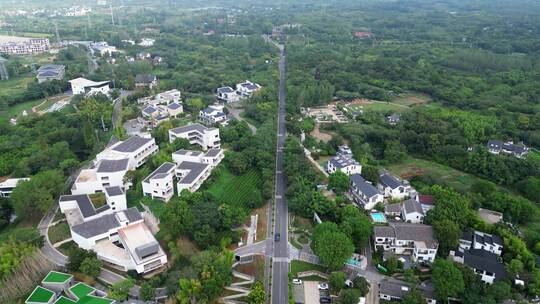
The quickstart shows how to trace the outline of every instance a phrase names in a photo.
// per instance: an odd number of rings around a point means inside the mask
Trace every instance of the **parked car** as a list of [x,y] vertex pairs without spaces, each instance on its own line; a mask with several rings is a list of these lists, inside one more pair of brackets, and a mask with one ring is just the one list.
[[318,289],[321,290],[328,290],[329,288],[328,284],[326,283],[319,283],[318,285]]
[[322,303],[331,303],[331,298],[327,297],[321,297],[319,302]]
[[281,241],[280,240],[280,233],[276,233],[274,238],[275,242]]
[[292,282],[293,284],[298,285],[302,284],[302,280],[298,279],[293,279]]

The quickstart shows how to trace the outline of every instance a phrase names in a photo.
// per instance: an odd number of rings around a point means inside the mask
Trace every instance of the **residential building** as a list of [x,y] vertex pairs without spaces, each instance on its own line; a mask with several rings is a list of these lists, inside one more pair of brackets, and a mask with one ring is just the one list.
[[252,97],[254,93],[255,93],[261,89],[261,87],[259,84],[253,83],[248,80],[245,81],[245,82],[237,84],[236,88],[238,93],[241,97],[239,98],[248,98]]
[[171,103],[181,103],[181,93],[180,91],[176,89],[172,89],[172,90],[165,91],[160,93],[155,96],[155,100],[160,104],[164,104],[168,105]]
[[384,207],[384,211],[385,215],[395,217],[400,217],[402,212],[402,203],[394,203],[392,204],[386,204]]
[[34,53],[38,53],[46,51],[50,49],[50,44],[49,39],[45,38],[32,38],[22,37],[8,36],[0,35],[0,53],[4,53],[12,55],[22,55]]
[[427,214],[428,211],[434,208],[435,204],[435,201],[433,196],[431,195],[423,195],[416,193],[414,196],[415,200],[419,202],[421,204],[424,214]]
[[434,261],[438,248],[438,243],[435,237],[434,232],[432,227],[424,224],[419,224],[396,222],[390,222],[388,226],[375,226],[373,235],[375,250],[380,248],[386,251],[390,251],[399,255],[411,255],[411,259],[415,262],[424,262],[431,263]]
[[183,111],[183,106],[180,104],[175,102],[168,105],[149,105],[142,109],[142,116],[148,120],[148,124],[154,127],[158,125],[159,123],[170,120],[170,118],[177,118]]
[[205,109],[200,111],[199,116],[199,120],[204,124],[210,126],[218,124],[222,125],[226,125],[227,123],[227,116],[224,112],[224,106],[222,105],[211,105]]
[[[390,301],[400,301],[414,288],[410,283],[392,278],[384,278],[379,284],[379,298],[383,300]],[[436,304],[435,290],[433,284],[430,282],[424,282],[417,285],[416,288],[422,295],[426,301],[427,304]]]
[[29,178],[9,178],[0,183],[0,197],[10,197],[11,194],[14,188],[22,181],[27,181],[31,179]]
[[142,165],[153,155],[158,153],[159,148],[156,144],[155,139],[148,135],[144,137],[140,136],[133,136],[124,141],[119,141],[96,155],[96,161],[99,161],[103,159],[113,160],[124,159],[128,159],[128,170],[134,170]]
[[80,77],[69,81],[71,86],[73,95],[84,94],[87,96],[93,95],[99,93],[101,93],[108,96],[110,91],[110,81],[105,81],[97,82]]
[[149,137],[133,136],[124,141],[120,141],[107,148],[103,151],[97,154],[95,159],[91,168],[81,170],[71,189],[71,194],[87,194],[99,192],[103,192],[107,186],[117,186],[123,189],[127,189],[131,186],[130,182],[124,179],[126,173],[130,170],[134,170],[142,165],[153,155],[157,153],[159,149],[153,138]]
[[490,140],[487,144],[487,148],[490,153],[498,155],[502,153],[508,155],[512,155],[518,158],[522,158],[526,156],[529,150],[529,148],[522,144],[516,145],[512,141],[504,142],[497,140]]
[[464,250],[477,249],[481,249],[500,256],[502,253],[503,246],[503,242],[501,238],[497,235],[493,235],[478,231],[464,231],[461,236],[459,240],[459,248]]
[[151,59],[151,54],[149,52],[143,51],[138,53],[137,54],[136,56],[137,60],[147,60]]
[[152,60],[152,64],[155,66],[158,66],[162,64],[163,62],[163,58],[159,56],[155,56]]
[[84,6],[73,6],[67,9],[66,8],[65,16],[70,17],[84,16],[88,13],[91,12],[91,8]]
[[349,177],[350,181],[350,191],[353,197],[354,202],[365,209],[370,210],[375,207],[376,204],[384,201],[383,194],[379,190],[370,183],[363,178],[360,174],[354,174]]
[[173,180],[175,173],[176,165],[173,163],[165,162],[142,181],[143,196],[149,196],[153,199],[159,199],[168,202],[174,194],[174,184]]
[[106,55],[110,56],[118,51],[115,46],[110,46],[107,42],[103,41],[99,42],[94,42],[90,44],[90,47],[94,52],[98,52],[101,56],[106,56]]
[[414,190],[409,184],[408,182],[399,180],[399,179],[387,173],[384,173],[380,175],[379,185],[379,189],[384,193],[384,197],[392,199],[401,200],[407,197],[411,197],[411,194]]
[[464,250],[460,248],[456,251],[450,251],[450,258],[454,261],[465,265],[474,270],[474,272],[480,276],[481,281],[487,284],[492,284],[497,280],[505,278],[507,274],[504,264],[500,261],[500,257],[498,255],[488,251],[480,249],[476,249]]
[[340,171],[350,176],[354,174],[360,174],[362,167],[359,162],[354,159],[352,154],[339,154],[333,157],[328,160],[326,168],[327,172],[331,174],[339,170]]
[[340,145],[338,148],[337,155],[352,155],[352,151],[349,146],[345,145]]
[[157,81],[158,81],[156,76],[151,74],[137,74],[135,78],[135,87],[138,88],[147,88],[152,89],[156,87],[157,87]]
[[400,122],[401,116],[400,114],[395,113],[387,117],[387,120],[390,125],[396,125]]
[[155,42],[155,39],[149,38],[142,38],[140,43],[138,43],[139,46],[148,47],[153,46]]
[[191,192],[198,190],[198,189],[210,175],[211,171],[219,164],[224,157],[223,149],[211,149],[204,153],[199,151],[183,150],[179,150],[172,154],[173,159],[177,164],[175,172],[177,179],[177,192],[179,196],[183,190],[187,190]]
[[167,263],[167,256],[146,225],[140,212],[135,208],[126,209],[126,203],[125,194],[120,187],[112,187],[105,190],[106,204],[96,209],[88,195],[67,195],[60,197],[60,211],[66,215],[73,240],[80,248],[96,252],[98,258],[110,265],[123,271],[134,270],[140,273],[148,273],[163,266]]
[[57,80],[63,80],[65,73],[65,66],[63,65],[48,64],[42,66],[38,69],[36,78],[38,79],[38,83],[42,83],[46,81]]
[[401,205],[401,214],[403,221],[411,223],[422,223],[424,219],[425,214],[424,213],[421,203],[415,200],[411,199],[404,201]]
[[176,139],[181,138],[188,139],[191,144],[196,144],[202,147],[203,151],[214,148],[220,149],[220,140],[219,129],[211,127],[206,127],[198,123],[194,123],[185,126],[172,129],[169,130],[169,142],[173,143]]
[[224,86],[226,87],[221,87],[217,89],[217,92],[216,97],[220,100],[225,102],[228,103],[238,102],[239,101],[241,96],[237,91],[230,87],[228,86]]
[[45,288],[49,290],[53,291],[58,294],[64,291],[69,289],[74,283],[73,275],[55,271],[50,271],[45,278],[41,281],[41,285]]

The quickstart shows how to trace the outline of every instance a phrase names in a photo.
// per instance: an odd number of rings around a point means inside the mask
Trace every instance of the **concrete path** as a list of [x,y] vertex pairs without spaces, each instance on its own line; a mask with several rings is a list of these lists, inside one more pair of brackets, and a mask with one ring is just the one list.
[[240,108],[230,107],[228,107],[229,113],[235,118],[240,121],[245,121],[252,132],[254,135],[257,131],[257,128],[248,122],[240,115],[244,110]]
[[329,177],[329,175],[326,171],[323,166],[320,165],[317,161],[312,158],[311,153],[309,150],[304,147],[304,153],[306,157],[321,173],[327,177]]
[[70,236],[69,238],[62,241],[57,242],[53,244],[53,247],[56,248],[60,247],[60,246],[73,240]]

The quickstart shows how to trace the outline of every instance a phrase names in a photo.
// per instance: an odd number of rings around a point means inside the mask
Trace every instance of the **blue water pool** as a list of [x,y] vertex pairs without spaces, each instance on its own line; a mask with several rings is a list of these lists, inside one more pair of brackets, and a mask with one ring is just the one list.
[[377,223],[386,223],[386,218],[384,214],[379,212],[375,213],[371,213],[370,215],[373,221]]

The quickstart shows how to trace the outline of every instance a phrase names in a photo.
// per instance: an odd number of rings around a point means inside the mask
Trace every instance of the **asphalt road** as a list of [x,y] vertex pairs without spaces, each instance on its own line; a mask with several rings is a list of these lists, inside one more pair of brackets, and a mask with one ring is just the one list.
[[285,198],[286,186],[286,177],[283,171],[283,150],[286,136],[285,117],[285,49],[283,45],[279,45],[280,52],[279,73],[280,71],[279,88],[279,107],[278,105],[277,139],[275,189],[275,213],[274,218],[275,222],[274,229],[274,234],[280,233],[281,240],[273,243],[271,303],[276,304],[281,304],[288,303],[288,279],[289,265],[288,230],[288,206]]

